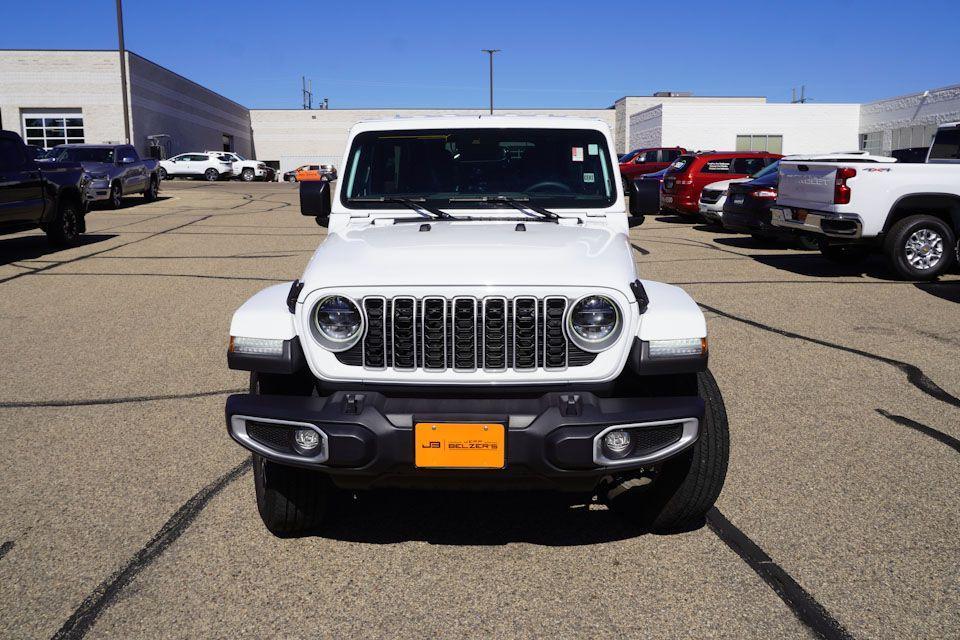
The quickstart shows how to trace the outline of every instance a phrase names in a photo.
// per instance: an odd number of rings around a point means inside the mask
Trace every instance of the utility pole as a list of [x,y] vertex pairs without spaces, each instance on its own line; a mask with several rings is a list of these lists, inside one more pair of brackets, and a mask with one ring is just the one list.
[[130,144],[131,140],[130,122],[128,96],[126,55],[124,39],[124,32],[122,12],[122,0],[116,0],[116,10],[118,33],[121,80],[125,143]]
[[489,54],[489,87],[490,109],[490,114],[493,115],[494,103],[494,97],[493,93],[494,81],[494,65],[493,58],[494,54],[502,51],[498,49],[483,49],[482,52]]

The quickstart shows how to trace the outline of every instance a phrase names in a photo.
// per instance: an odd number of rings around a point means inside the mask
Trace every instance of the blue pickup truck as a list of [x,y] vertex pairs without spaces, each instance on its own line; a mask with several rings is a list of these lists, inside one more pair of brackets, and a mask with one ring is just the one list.
[[115,145],[107,144],[67,144],[54,147],[41,162],[78,162],[90,178],[89,197],[92,202],[104,201],[109,208],[116,209],[120,207],[124,196],[141,193],[148,202],[157,199],[159,188],[158,162],[153,159],[141,159],[133,146],[126,144]]

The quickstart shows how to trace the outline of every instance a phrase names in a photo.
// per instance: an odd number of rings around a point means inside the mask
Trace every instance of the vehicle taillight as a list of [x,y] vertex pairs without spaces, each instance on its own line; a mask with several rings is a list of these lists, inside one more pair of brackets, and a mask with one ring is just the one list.
[[856,176],[856,169],[851,167],[839,167],[836,172],[834,196],[834,204],[849,204],[851,196],[851,189],[846,183],[847,180]]
[[777,195],[777,191],[770,189],[758,189],[752,192],[752,197],[763,200],[772,200],[776,199]]

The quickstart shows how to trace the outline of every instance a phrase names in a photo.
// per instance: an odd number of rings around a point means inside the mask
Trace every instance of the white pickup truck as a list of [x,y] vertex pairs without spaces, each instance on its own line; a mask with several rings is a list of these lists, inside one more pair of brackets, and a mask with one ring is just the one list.
[[773,226],[819,235],[822,254],[833,260],[850,264],[862,260],[873,248],[882,250],[894,271],[901,277],[912,280],[931,280],[947,270],[960,256],[957,238],[960,234],[960,122],[939,126],[925,164],[886,162],[865,164],[856,162],[826,163],[782,160],[780,164],[779,191],[776,204],[771,210]]

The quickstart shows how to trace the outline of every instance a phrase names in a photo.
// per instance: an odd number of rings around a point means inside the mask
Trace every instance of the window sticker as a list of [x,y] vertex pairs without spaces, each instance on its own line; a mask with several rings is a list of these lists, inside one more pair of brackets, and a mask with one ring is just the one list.
[[587,149],[588,155],[593,156],[598,155],[599,151],[598,145],[596,144],[589,144]]
[[583,182],[586,183],[593,183],[595,182],[595,178],[594,173],[584,173],[583,176]]
[[583,162],[584,158],[583,147],[572,147],[572,162]]

